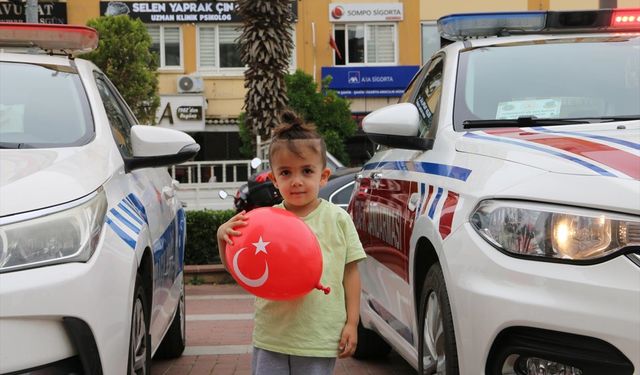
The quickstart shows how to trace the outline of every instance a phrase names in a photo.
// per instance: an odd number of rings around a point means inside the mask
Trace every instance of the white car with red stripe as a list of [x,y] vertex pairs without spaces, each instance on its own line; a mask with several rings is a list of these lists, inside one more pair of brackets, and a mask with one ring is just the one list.
[[451,15],[437,21],[443,38],[458,40],[437,51],[414,78],[399,103],[373,112],[363,120],[363,129],[380,147],[359,173],[349,209],[369,258],[360,264],[362,279],[361,320],[356,358],[383,356],[392,347],[422,374],[640,374],[640,9],[573,12],[536,12]]
[[185,347],[185,313],[183,273],[186,219],[166,166],[192,159],[200,148],[189,135],[176,130],[138,125],[131,111],[107,76],[92,62],[74,57],[77,53],[94,49],[98,44],[98,33],[93,29],[81,26],[11,23],[0,23],[0,374],[89,374],[93,375],[150,374],[151,356],[180,357]]

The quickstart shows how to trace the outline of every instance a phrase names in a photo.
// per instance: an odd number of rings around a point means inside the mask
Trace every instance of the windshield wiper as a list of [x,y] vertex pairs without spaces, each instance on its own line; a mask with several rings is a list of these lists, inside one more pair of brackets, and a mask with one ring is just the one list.
[[618,116],[610,116],[594,117],[578,118],[581,120],[586,120],[590,122],[608,122],[625,121],[640,120],[640,115],[620,115]]
[[466,129],[491,128],[512,127],[530,127],[538,125],[550,126],[557,125],[566,125],[590,123],[592,119],[572,118],[563,119],[559,118],[537,118],[534,116],[522,116],[515,119],[503,119],[481,120],[467,120],[463,121],[463,128]]
[[0,149],[13,149],[30,148],[29,145],[28,145],[24,143],[4,142],[0,142]]

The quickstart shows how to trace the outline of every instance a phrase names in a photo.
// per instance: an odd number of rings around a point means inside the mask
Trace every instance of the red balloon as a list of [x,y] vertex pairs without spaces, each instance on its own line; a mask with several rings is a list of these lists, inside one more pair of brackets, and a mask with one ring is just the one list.
[[315,235],[303,221],[292,213],[283,209],[268,207],[263,207],[252,210],[245,214],[248,218],[246,227],[237,228],[242,234],[233,238],[234,245],[227,245],[225,249],[227,268],[239,285],[256,296],[273,300],[286,300],[301,297],[315,288],[322,290],[328,295],[330,289],[319,284],[322,273],[323,263],[321,249]]

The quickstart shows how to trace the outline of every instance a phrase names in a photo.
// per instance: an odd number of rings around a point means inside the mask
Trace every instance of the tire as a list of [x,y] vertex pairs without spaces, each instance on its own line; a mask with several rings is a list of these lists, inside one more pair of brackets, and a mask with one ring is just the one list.
[[177,309],[172,322],[159,347],[155,354],[154,358],[165,358],[167,359],[180,357],[185,349],[186,341],[186,326],[184,281],[182,284],[182,289]]
[[131,324],[129,349],[128,372],[129,375],[145,375],[150,374],[151,362],[151,341],[149,333],[149,307],[141,281],[140,275],[137,275],[134,291]]
[[436,263],[430,268],[424,281],[420,302],[419,326],[418,369],[420,374],[440,374],[455,375],[459,374],[456,345],[452,315],[444,278],[440,265]]
[[359,321],[357,331],[358,337],[356,349],[353,355],[354,358],[362,360],[366,359],[381,358],[387,356],[391,349],[390,345],[375,332],[364,327]]

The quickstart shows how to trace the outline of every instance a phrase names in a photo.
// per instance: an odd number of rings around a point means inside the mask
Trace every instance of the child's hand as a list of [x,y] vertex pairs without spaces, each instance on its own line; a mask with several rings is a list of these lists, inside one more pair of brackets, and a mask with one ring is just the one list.
[[243,211],[233,217],[223,224],[219,226],[217,233],[218,242],[223,242],[229,245],[233,245],[232,236],[240,236],[242,233],[234,228],[239,227],[243,227],[248,225],[247,220],[248,218],[243,215],[247,212]]
[[339,344],[339,353],[338,358],[345,358],[349,357],[353,355],[356,349],[357,343],[357,325],[346,323],[342,331],[341,338]]

